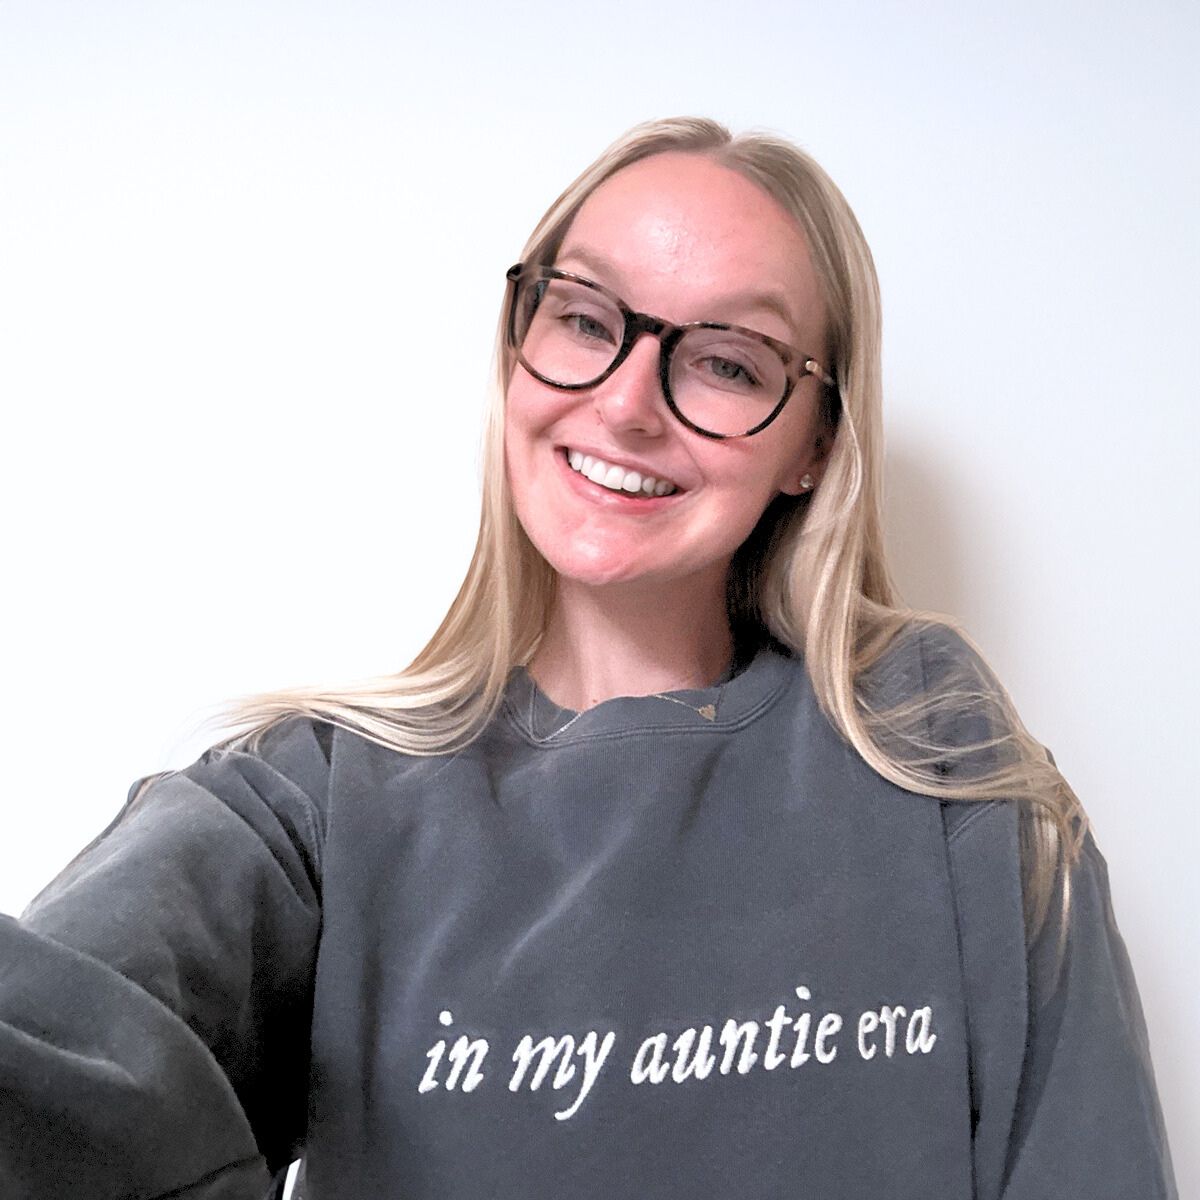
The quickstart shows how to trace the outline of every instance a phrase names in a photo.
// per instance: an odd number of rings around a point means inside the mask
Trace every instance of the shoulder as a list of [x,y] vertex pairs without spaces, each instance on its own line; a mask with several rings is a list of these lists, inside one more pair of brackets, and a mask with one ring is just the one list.
[[950,619],[914,615],[891,633],[881,650],[868,663],[860,674],[860,683],[875,690],[895,704],[917,694],[930,693],[964,676],[992,680],[993,676],[978,648],[966,633]]
[[330,722],[296,713],[279,721],[264,731],[251,753],[273,770],[290,779],[308,791],[320,791],[327,786],[333,758],[335,737],[339,731]]
[[330,723],[302,714],[294,714],[282,718],[250,734],[217,743],[206,750],[195,763],[183,770],[184,774],[197,775],[219,768],[240,776],[264,779],[270,774],[276,775],[300,789],[315,802],[327,791],[333,760],[336,729]]
[[180,770],[136,782],[130,790],[129,807],[164,805],[172,795],[194,810],[203,803],[226,810],[271,849],[275,857],[288,857],[298,849],[309,874],[316,874],[328,819],[336,730],[327,723],[299,714],[277,721],[256,736],[218,743],[204,751],[194,762]]
[[856,695],[865,717],[871,722],[883,748],[921,772],[933,768],[940,777],[981,778],[1002,765],[1001,760],[1011,756],[1012,747],[1004,748],[1014,723],[1010,700],[971,638],[951,622],[927,617],[913,617],[892,633],[881,650],[877,650],[856,677]]
[[1047,1178],[1078,1180],[1079,1195],[1176,1196],[1144,1017],[1134,973],[1113,912],[1106,861],[1089,830],[1076,857],[1057,871],[1046,920],[1032,936],[1025,928],[1020,864],[1022,815],[1013,803],[992,802],[974,806],[948,836],[970,1043],[977,1177],[995,1181],[987,1192],[1019,1195],[1044,1195]]

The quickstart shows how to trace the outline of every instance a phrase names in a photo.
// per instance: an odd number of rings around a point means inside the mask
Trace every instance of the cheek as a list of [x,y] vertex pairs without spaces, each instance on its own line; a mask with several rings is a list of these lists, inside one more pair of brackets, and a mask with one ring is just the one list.
[[731,530],[732,542],[730,549],[735,550],[751,537],[766,513],[781,495],[774,491],[768,495],[756,494],[752,501],[748,500],[741,512],[735,528]]
[[557,393],[541,387],[531,380],[520,383],[514,378],[506,399],[504,426],[504,467],[513,504],[518,518],[528,533],[532,533],[528,526],[531,519],[536,523],[538,513],[544,510],[545,504],[538,499],[551,485],[549,449],[552,442],[549,432],[559,414],[560,400]]
[[543,433],[578,401],[574,394],[562,392],[542,385],[518,367],[511,380],[505,401],[505,438],[514,450],[518,450],[522,439],[529,439]]
[[532,448],[532,441],[539,423],[536,408],[518,387],[511,387],[505,405],[504,433],[505,461],[511,486],[515,495],[527,473],[526,464]]
[[768,477],[770,481],[770,493],[767,497],[768,502],[781,492],[795,494],[799,492],[799,482],[806,471],[810,470],[816,457],[816,445],[819,423],[815,412],[798,411],[796,420],[780,429],[780,437],[776,446],[772,448],[771,465]]

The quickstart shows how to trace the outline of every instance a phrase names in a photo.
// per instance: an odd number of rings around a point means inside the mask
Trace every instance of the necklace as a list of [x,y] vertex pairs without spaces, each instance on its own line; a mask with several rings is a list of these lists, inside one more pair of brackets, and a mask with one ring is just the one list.
[[[528,724],[528,729],[536,741],[543,743],[549,741],[563,733],[584,716],[589,710],[578,711],[562,725],[545,735],[538,734],[535,721],[535,703],[538,692],[537,686],[530,677]],[[724,685],[727,680],[723,677],[716,700],[699,706],[690,704],[673,696],[655,692],[644,698],[657,699],[679,705],[690,710],[707,722],[715,721]]]
[[655,692],[652,697],[680,705],[690,709],[709,722],[716,720],[716,703],[710,703],[697,707],[671,696]]

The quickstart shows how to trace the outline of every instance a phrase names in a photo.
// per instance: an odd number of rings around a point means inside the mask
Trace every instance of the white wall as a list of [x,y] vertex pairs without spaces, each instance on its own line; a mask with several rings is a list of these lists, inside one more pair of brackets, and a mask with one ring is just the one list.
[[352,678],[405,665],[446,609],[470,553],[477,510],[476,434],[503,274],[544,205],[608,140],[643,117],[695,112],[782,131],[814,151],[850,196],[877,255],[886,304],[892,544],[908,599],[962,616],[1085,801],[1110,864],[1117,913],[1138,972],[1183,1194],[1200,1184],[1200,1159],[1182,1135],[1197,1119],[1196,737],[1197,330],[1197,15],[1191,4],[827,4],[660,0],[655,5],[559,5],[449,4],[10,1],[0,5],[0,396],[3,400],[5,722],[10,748],[0,860],[0,910],[16,911],[116,811],[135,776],[190,760],[206,741],[192,726],[207,706],[240,692],[286,683]]

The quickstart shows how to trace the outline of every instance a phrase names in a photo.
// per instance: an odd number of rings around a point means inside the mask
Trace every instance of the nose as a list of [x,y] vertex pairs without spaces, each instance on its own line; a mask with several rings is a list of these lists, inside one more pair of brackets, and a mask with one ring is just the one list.
[[660,341],[651,334],[641,334],[625,360],[594,392],[594,401],[597,413],[606,426],[615,431],[640,433],[647,436],[659,436],[665,427],[667,414],[659,373],[661,349]]

